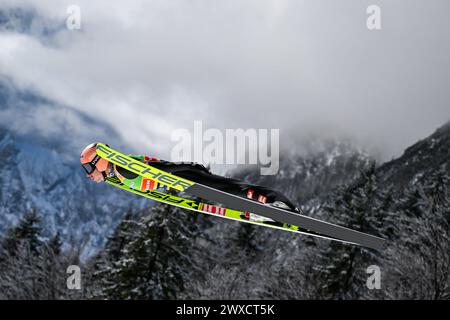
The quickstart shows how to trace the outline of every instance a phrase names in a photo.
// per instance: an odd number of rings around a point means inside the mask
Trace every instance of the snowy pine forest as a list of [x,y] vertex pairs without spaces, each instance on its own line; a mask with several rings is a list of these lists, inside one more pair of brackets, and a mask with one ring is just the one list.
[[[273,186],[286,193],[301,206],[305,214],[385,238],[388,243],[385,250],[377,251],[320,239],[259,227],[186,211],[162,204],[123,208],[121,221],[97,251],[86,258],[82,256],[83,244],[62,238],[58,232],[51,235],[43,231],[42,216],[38,210],[28,210],[17,223],[3,231],[0,242],[0,299],[450,299],[450,122],[404,151],[401,157],[379,165],[366,154],[341,143],[330,143],[325,149],[307,157],[282,159],[280,175],[261,178],[250,170],[233,172],[234,176],[250,182]],[[67,290],[66,285],[66,267],[73,264],[80,265],[82,272],[82,290]],[[369,290],[366,285],[368,266],[378,266],[381,271],[381,289]],[[335,154],[331,162],[329,154]],[[83,212],[72,212],[77,216]]]

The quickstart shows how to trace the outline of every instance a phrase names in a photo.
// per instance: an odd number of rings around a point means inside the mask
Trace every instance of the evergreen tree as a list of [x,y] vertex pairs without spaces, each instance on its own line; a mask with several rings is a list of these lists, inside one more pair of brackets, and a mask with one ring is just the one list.
[[[338,299],[349,299],[362,298],[368,292],[365,283],[367,278],[366,269],[369,265],[379,264],[379,258],[374,250],[351,245],[347,245],[331,241],[328,246],[321,250],[321,260],[315,274],[315,279],[321,286],[318,291],[319,297]],[[382,196],[387,195],[379,190],[379,186],[374,163],[368,170],[363,173],[347,187],[341,188],[336,194],[333,201],[327,204],[324,208],[329,215],[331,220],[338,224],[366,233],[381,236],[380,225],[384,218],[379,209],[389,201]]]
[[39,247],[41,246],[41,242],[39,238],[41,231],[39,224],[40,220],[35,209],[34,209],[29,212],[25,214],[16,227],[8,229],[2,243],[2,247],[9,255],[14,256],[19,248],[19,246],[27,246],[27,249],[31,251],[34,255],[38,254]]
[[450,207],[450,199],[448,191],[448,185],[449,177],[446,169],[444,165],[421,181],[417,181],[409,186],[400,199],[396,208],[401,235],[396,242],[396,246],[389,253],[388,261],[390,265],[389,293],[392,298],[425,299],[448,299],[450,295],[450,229],[449,225]]
[[18,225],[7,230],[5,237],[2,240],[2,247],[0,263],[0,291],[5,299],[37,299],[42,296],[44,288],[42,275],[43,271],[42,258],[41,254],[42,250],[43,242],[39,240],[41,229],[39,225],[39,217],[34,209],[23,216]]
[[125,215],[121,222],[115,230],[113,234],[108,240],[107,244],[105,246],[105,251],[108,257],[115,261],[119,259],[123,253],[123,250],[128,242],[132,239],[133,228],[136,224],[137,216],[130,208]]
[[62,244],[61,237],[59,232],[57,232],[57,234],[48,241],[47,246],[48,250],[51,254],[55,256],[59,256],[61,253],[61,248]]
[[[196,273],[200,271],[192,257],[195,249],[195,230],[188,222],[191,217],[183,210],[167,205],[159,205],[147,210],[147,216],[132,224],[128,222],[121,224],[117,239],[127,240],[117,255],[117,241],[109,244],[115,249],[108,249],[110,262],[103,266],[98,275],[102,276],[99,283],[102,287],[101,297],[111,299],[172,299],[184,297],[186,284]],[[115,256],[119,256],[118,260],[114,260]]]
[[34,210],[24,216],[17,225],[7,230],[5,236],[1,241],[0,260],[0,299],[47,299],[80,298],[83,292],[68,291],[66,288],[66,268],[71,263],[69,254],[61,250],[61,239],[58,233],[47,241],[42,238],[41,229],[39,225],[40,220],[37,212]]
[[62,258],[61,251],[61,240],[59,232],[46,242],[41,250],[40,259],[38,259],[37,264],[43,266],[36,269],[41,270],[42,283],[45,288],[41,294],[44,299],[60,299],[64,296],[65,282],[66,282],[65,265]]

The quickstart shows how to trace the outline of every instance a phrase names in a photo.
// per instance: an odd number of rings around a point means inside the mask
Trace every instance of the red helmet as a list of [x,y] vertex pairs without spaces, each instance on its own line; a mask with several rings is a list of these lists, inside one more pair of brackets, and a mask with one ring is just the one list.
[[96,150],[97,143],[93,143],[93,144],[88,145],[82,152],[80,156],[80,162],[82,165],[87,174],[90,175],[97,169],[99,172],[103,172],[107,170],[109,162],[106,160],[97,155]]

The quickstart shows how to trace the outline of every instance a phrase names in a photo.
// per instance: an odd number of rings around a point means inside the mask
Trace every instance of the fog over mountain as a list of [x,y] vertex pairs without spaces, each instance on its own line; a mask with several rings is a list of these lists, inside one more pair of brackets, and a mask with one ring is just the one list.
[[33,90],[43,97],[76,109],[111,125],[131,148],[150,151],[167,158],[173,145],[169,134],[176,128],[192,128],[194,120],[203,120],[206,127],[227,128],[281,128],[282,148],[287,149],[310,137],[347,137],[387,159],[400,155],[404,148],[430,133],[450,117],[448,82],[450,70],[447,58],[450,54],[448,33],[450,21],[446,17],[450,4],[444,0],[423,7],[419,0],[378,1],[382,16],[382,30],[370,32],[366,27],[366,9],[371,1],[291,1],[287,0],[239,1],[130,1],[112,6],[109,1],[77,1],[81,11],[82,29],[70,31],[65,28],[68,6],[73,3],[67,0],[57,2],[26,0],[15,1],[3,0],[0,5],[0,74],[22,89]]

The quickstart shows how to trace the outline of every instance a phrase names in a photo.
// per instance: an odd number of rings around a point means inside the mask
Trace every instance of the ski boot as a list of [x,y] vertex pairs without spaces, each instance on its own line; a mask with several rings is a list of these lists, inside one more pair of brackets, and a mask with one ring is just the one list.
[[[263,195],[257,195],[259,196],[255,199],[261,203],[270,205],[274,207],[293,212],[300,213],[299,209],[295,208],[294,210],[288,205],[282,201],[277,200],[271,203],[267,203],[267,197]],[[245,219],[245,220],[257,222],[268,223],[272,224],[274,223],[278,223],[278,222],[270,218],[265,217],[246,211],[241,216],[241,218]],[[252,189],[248,189],[247,192],[247,198],[252,199],[253,199],[254,195],[254,190]]]

